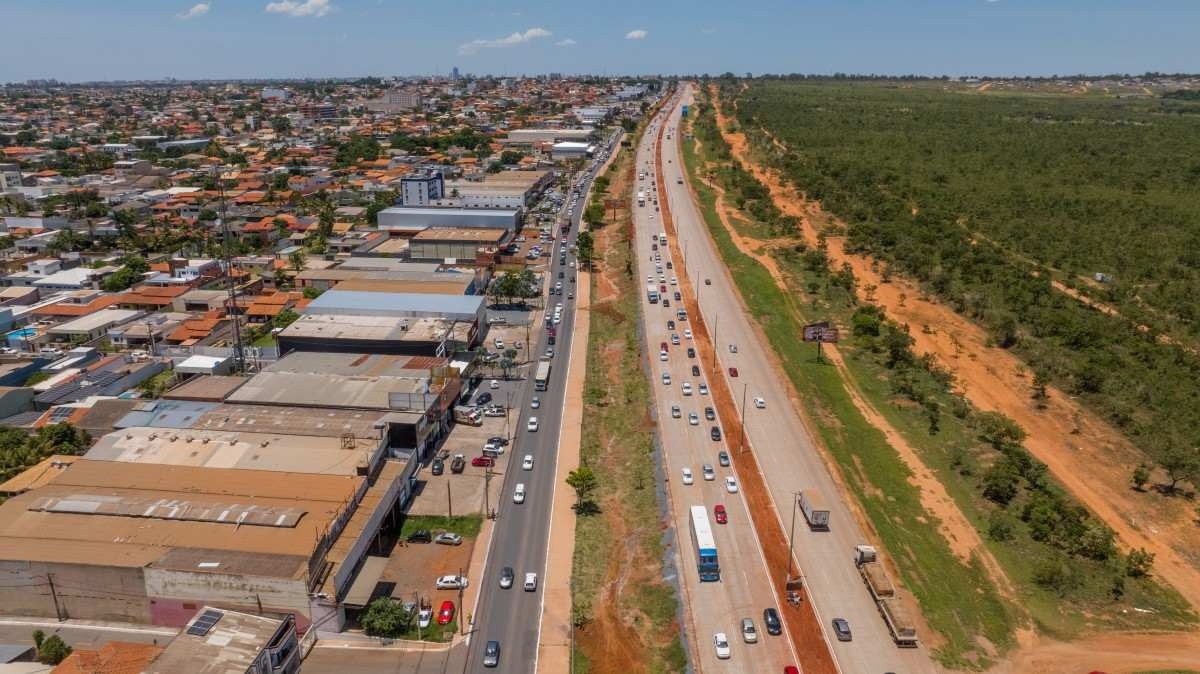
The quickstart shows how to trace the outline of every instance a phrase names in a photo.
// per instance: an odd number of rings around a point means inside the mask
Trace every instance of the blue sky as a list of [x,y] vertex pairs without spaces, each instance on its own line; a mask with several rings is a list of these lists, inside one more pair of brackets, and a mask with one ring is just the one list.
[[465,73],[530,74],[552,72],[601,74],[763,72],[1025,75],[1158,71],[1200,72],[1200,0],[737,0],[596,0],[202,0],[0,0],[7,46],[0,64],[0,82],[50,77],[68,81],[140,78],[303,77],[447,73],[453,65]]

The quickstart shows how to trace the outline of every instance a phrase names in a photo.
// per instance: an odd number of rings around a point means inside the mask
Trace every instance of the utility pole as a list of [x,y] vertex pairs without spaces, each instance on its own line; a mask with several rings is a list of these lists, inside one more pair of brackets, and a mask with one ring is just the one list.
[[65,619],[58,599],[52,573],[47,573],[47,579],[51,593],[53,602],[55,606],[56,616],[57,620],[61,622]]
[[792,577],[793,562],[794,554],[794,529],[796,514],[798,503],[798,492],[792,492],[793,500],[793,507],[789,532],[789,552],[788,563],[789,563],[787,575],[785,579],[785,583],[790,582]]
[[447,493],[448,507],[448,517],[453,517],[452,503],[450,483],[448,479],[446,482]]
[[[459,580],[458,587],[458,596],[459,600],[458,603],[460,614],[463,609],[463,597],[464,591],[463,582],[463,576],[461,566],[458,573]],[[466,636],[466,620],[460,620],[460,634]]]
[[417,608],[418,615],[417,619],[418,641],[423,640],[422,635],[420,623],[420,614],[422,607],[420,597],[418,592],[414,590],[414,602]]
[[492,518],[490,503],[489,490],[490,482],[493,473],[490,465],[485,467],[485,473],[484,477],[485,481],[485,500],[484,505],[485,517]]

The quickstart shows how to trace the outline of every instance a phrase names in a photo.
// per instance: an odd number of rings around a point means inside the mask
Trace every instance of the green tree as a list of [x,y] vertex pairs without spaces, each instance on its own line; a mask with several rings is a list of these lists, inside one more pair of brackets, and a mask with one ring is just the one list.
[[306,261],[304,251],[298,250],[289,254],[289,262],[294,271],[298,273],[303,270]]
[[576,507],[589,499],[591,494],[599,485],[599,481],[598,477],[593,470],[586,466],[583,466],[575,470],[571,471],[566,479],[567,484],[574,489],[577,497]]
[[370,603],[360,619],[360,624],[367,635],[392,638],[398,636],[407,630],[412,623],[413,617],[411,613],[404,608],[402,604],[389,597],[377,597]]
[[123,266],[103,281],[102,285],[104,289],[110,292],[119,292],[128,288],[141,281],[144,274],[149,271],[149,264],[139,255],[129,255],[123,261]]
[[982,412],[975,415],[974,419],[976,429],[980,438],[991,444],[998,449],[1018,445],[1025,439],[1025,432],[1015,421],[998,412]]
[[1131,477],[1131,481],[1134,487],[1138,491],[1143,491],[1146,484],[1150,478],[1150,467],[1143,463],[1135,467]]
[[986,471],[983,477],[983,495],[990,500],[1002,505],[1007,505],[1018,494],[1020,483],[1020,475],[1015,464],[1005,456],[998,461]]
[[270,119],[270,124],[273,130],[277,133],[284,134],[290,131],[292,127],[290,120],[286,117],[282,116],[277,116]]
[[1130,550],[1125,560],[1126,574],[1131,577],[1143,577],[1149,575],[1155,558],[1155,554],[1140,548],[1134,550]]
[[276,328],[285,328],[292,323],[299,319],[300,315],[296,311],[289,307],[283,309],[280,313],[275,316],[272,322]]
[[304,288],[302,292],[303,296],[307,299],[314,299],[318,297],[322,294],[321,290],[317,288],[309,286]]
[[39,662],[49,665],[58,665],[70,655],[73,649],[68,646],[58,635],[54,634],[45,638],[38,649],[38,658]]
[[1200,452],[1193,448],[1179,443],[1173,442],[1158,452],[1158,461],[1161,468],[1166,472],[1170,482],[1167,486],[1168,491],[1175,491],[1180,481],[1195,482],[1200,471]]
[[578,234],[576,245],[576,256],[581,267],[586,268],[590,268],[593,260],[594,252],[594,239],[590,231],[583,231]]

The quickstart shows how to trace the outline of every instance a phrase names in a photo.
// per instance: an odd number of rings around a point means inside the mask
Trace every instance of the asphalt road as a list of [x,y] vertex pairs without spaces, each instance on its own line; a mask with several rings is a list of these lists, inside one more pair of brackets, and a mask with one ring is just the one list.
[[[671,133],[662,148],[669,203],[685,254],[687,270],[699,295],[699,306],[713,334],[721,372],[737,399],[746,385],[749,401],[758,395],[766,400],[766,408],[760,410],[747,403],[746,431],[786,532],[793,512],[792,492],[807,488],[820,489],[829,508],[831,528],[828,532],[809,531],[800,513],[796,518],[794,550],[824,629],[829,637],[833,617],[848,619],[854,635],[851,642],[830,641],[838,664],[845,673],[922,672],[936,671],[925,649],[900,649],[895,646],[852,561],[853,546],[868,541],[850,513],[845,496],[841,494],[809,432],[790,403],[783,375],[774,367],[764,345],[760,344],[746,312],[739,300],[729,274],[718,255],[685,184],[676,184],[681,174],[678,133]],[[676,127],[681,114],[677,107],[672,113],[670,125]],[[728,368],[737,367],[740,377],[730,378]],[[730,353],[728,344],[737,344],[738,353]],[[691,103],[690,90],[685,93],[683,103]]]
[[[546,287],[553,288],[559,270],[565,271],[562,295],[547,296],[547,311],[552,313],[555,303],[563,303],[562,321],[558,326],[550,382],[546,391],[534,391],[532,370],[514,401],[518,401],[514,440],[507,450],[514,454],[500,483],[502,497],[483,578],[470,578],[481,590],[475,616],[475,627],[465,652],[465,661],[460,669],[452,653],[449,671],[533,672],[536,668],[541,607],[541,582],[545,570],[560,421],[562,416],[566,376],[575,320],[575,302],[565,294],[574,288],[569,279],[577,272],[570,264],[576,258],[567,252],[568,267],[558,265],[559,255],[577,236],[587,191],[598,167],[598,162],[588,169],[579,202],[572,216],[568,244],[564,245],[558,232],[554,252],[551,256]],[[501,642],[500,667],[485,670],[482,663],[483,648],[490,639]],[[498,581],[500,569],[511,565],[517,578],[511,589],[500,589]],[[526,592],[521,587],[526,572],[538,573],[539,586],[536,592]],[[538,325],[535,354],[546,351],[547,331]],[[527,494],[524,504],[513,503],[512,495],[518,482],[525,485]],[[521,470],[521,457],[532,454],[535,463],[532,471]],[[526,431],[527,419],[536,415],[539,423],[537,432]],[[541,401],[540,409],[530,409],[530,400],[536,395]]]
[[[679,321],[676,313],[683,303],[673,296],[682,289],[671,280],[679,271],[666,266],[673,261],[669,249],[660,243],[653,252],[654,238],[663,230],[662,213],[656,210],[653,165],[657,128],[647,131],[637,153],[637,169],[648,174],[633,187],[633,191],[644,190],[649,197],[644,207],[634,207],[635,243],[638,265],[638,288],[644,289],[648,283],[665,286],[670,305],[649,302],[642,290],[644,348],[649,358],[661,446],[680,558],[679,563],[694,667],[700,672],[778,672],[797,661],[786,634],[778,636],[767,635],[761,616],[764,608],[777,606],[754,528],[741,493],[729,493],[724,486],[725,477],[735,475],[732,467],[720,467],[717,453],[723,449],[732,455],[722,428],[722,441],[711,440],[711,428],[720,421],[705,419],[705,406],[716,408],[711,396],[698,390],[710,373],[693,374],[693,366],[702,368],[699,358],[688,358],[687,349],[698,345],[688,335],[690,322]],[[721,572],[720,582],[699,582],[690,526],[690,507],[705,505],[713,529]],[[717,659],[713,634],[725,632],[732,653],[729,660]],[[759,635],[756,643],[744,643],[741,632],[741,619],[752,618]],[[728,524],[717,524],[712,508],[719,503],[727,509]],[[691,468],[695,484],[683,484],[682,468]],[[702,471],[704,463],[713,466],[714,480],[705,480]],[[660,360],[660,345],[667,343],[667,361]],[[657,125],[675,119],[668,114],[659,116]],[[680,418],[673,417],[672,406],[678,406]],[[663,383],[662,374],[670,374],[670,384]],[[684,383],[691,385],[691,395],[684,392]],[[688,414],[695,414],[697,423],[692,425]],[[662,257],[660,263],[651,259],[656,253]],[[667,320],[675,320],[674,328],[668,328]]]

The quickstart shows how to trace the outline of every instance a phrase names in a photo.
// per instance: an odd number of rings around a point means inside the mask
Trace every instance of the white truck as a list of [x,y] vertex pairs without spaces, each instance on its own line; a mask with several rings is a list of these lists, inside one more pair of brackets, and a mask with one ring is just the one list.
[[829,531],[829,510],[825,505],[820,491],[814,488],[800,490],[798,498],[800,507],[810,528],[814,530]]
[[902,647],[917,647],[916,625],[896,594],[894,587],[887,574],[875,548],[869,545],[856,545],[854,560],[862,578],[884,621],[896,645]]
[[637,194],[637,200],[638,206],[643,207],[645,206],[646,199],[645,190],[639,190]]

